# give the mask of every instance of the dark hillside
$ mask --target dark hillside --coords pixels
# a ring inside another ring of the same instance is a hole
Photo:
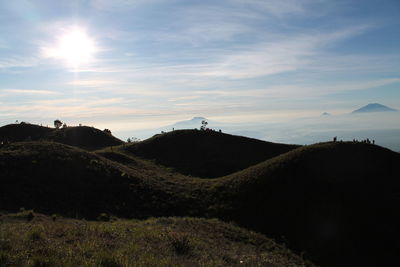
[[[94,153],[58,143],[38,142],[23,142],[4,145],[0,148],[0,210],[15,210],[21,207],[30,208],[49,214],[56,213],[74,217],[96,218],[99,214],[105,212],[116,216],[141,218],[163,216],[176,216],[215,217],[234,222],[251,229],[256,230],[285,243],[299,253],[305,252],[305,257],[323,266],[392,266],[397,263],[400,241],[400,181],[398,177],[400,162],[400,154],[378,146],[359,143],[325,143],[300,147],[233,174],[217,179],[201,179],[185,176],[163,166],[133,155],[122,146],[104,149]],[[168,140],[173,134],[160,136],[161,140]]]
[[[74,146],[90,150],[94,150],[106,147],[120,145],[124,143],[124,142],[115,137],[100,130],[92,127],[82,126],[77,127],[71,127],[63,128],[58,130],[54,130],[49,137],[50,140],[65,144]]]
[[[154,160],[158,163],[168,167],[171,167],[184,174],[205,178],[214,178],[230,174],[294,149],[300,146],[272,143],[245,137],[231,135],[212,131],[188,130],[178,130],[169,133],[158,135],[144,141],[127,146],[126,151],[145,158]]]
[[[12,124],[0,127],[0,141],[18,142],[25,141],[35,141],[40,140],[49,141],[53,141],[74,146],[85,149],[94,150],[110,146],[113,146],[123,144],[124,142],[111,135],[104,132],[96,128],[84,126],[63,128],[59,129],[44,127],[37,125],[25,123],[19,124]]]
[[[37,125],[25,123],[21,123],[19,124],[11,124],[0,127],[0,141],[18,142],[31,140],[33,141],[46,139],[48,135],[54,131],[54,129]]]
[[[283,236],[290,247],[300,252],[304,251],[309,259],[324,266],[394,266],[398,261],[398,251],[400,247],[400,192],[399,170],[400,166],[400,154],[377,146],[358,143],[325,143],[299,148],[282,155],[220,180],[215,193],[215,209],[219,215],[266,234],[279,239]]]
[[[196,207],[197,203],[193,203],[193,199],[190,188],[197,188],[192,185],[175,186],[169,182],[169,186],[164,187],[162,179],[155,176],[156,183],[152,177],[156,174],[143,170],[133,170],[84,150],[56,143],[38,142],[21,142],[3,146],[0,150],[0,210],[15,210],[21,207],[30,208],[50,214],[54,212],[74,217],[77,215],[88,218],[94,218],[104,212],[120,216],[141,218],[151,216],[197,214]]]

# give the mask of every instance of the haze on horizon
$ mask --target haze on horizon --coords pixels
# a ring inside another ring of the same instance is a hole
[[[327,125],[320,116],[324,111],[336,115],[330,125],[332,133],[342,131],[366,131],[399,130],[400,115],[365,116],[361,119],[348,119],[346,114],[369,103],[379,103],[400,110],[400,18],[400,2],[396,0],[337,1],[319,0],[242,0],[200,1],[134,0],[42,1],[16,0],[0,2],[0,125],[12,123],[17,120],[46,125],[58,118],[69,125],[81,124],[111,129],[117,137],[135,136],[146,129],[154,129],[198,116],[243,127],[232,132],[257,132],[254,137],[277,139],[272,141],[302,142],[319,141],[318,135]],[[303,140],[300,136],[314,136]]]

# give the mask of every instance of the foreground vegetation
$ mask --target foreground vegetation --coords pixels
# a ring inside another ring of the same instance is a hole
[[[109,218],[104,214],[101,219],[110,220],[105,222],[68,219],[54,215],[50,217],[28,211],[4,215],[0,219],[0,266],[227,266],[313,266],[296,255],[286,248],[259,234],[217,220],[189,218],[153,218],[142,221],[138,220],[121,220],[113,218]]]

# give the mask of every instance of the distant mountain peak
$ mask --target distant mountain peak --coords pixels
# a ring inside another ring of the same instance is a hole
[[[324,112],[320,115],[323,116],[327,116],[331,115],[331,114],[327,112]]]
[[[358,109],[353,111],[352,113],[357,113],[374,112],[390,112],[397,111],[397,110],[386,106],[378,103],[371,103]]]
[[[202,117],[194,117],[190,120],[194,121],[201,120],[208,120],[206,118]]]

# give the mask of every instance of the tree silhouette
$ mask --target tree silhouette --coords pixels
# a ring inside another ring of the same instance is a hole
[[[62,125],[62,122],[61,121],[57,119],[57,120],[54,121],[54,124],[55,128],[59,129]]]

